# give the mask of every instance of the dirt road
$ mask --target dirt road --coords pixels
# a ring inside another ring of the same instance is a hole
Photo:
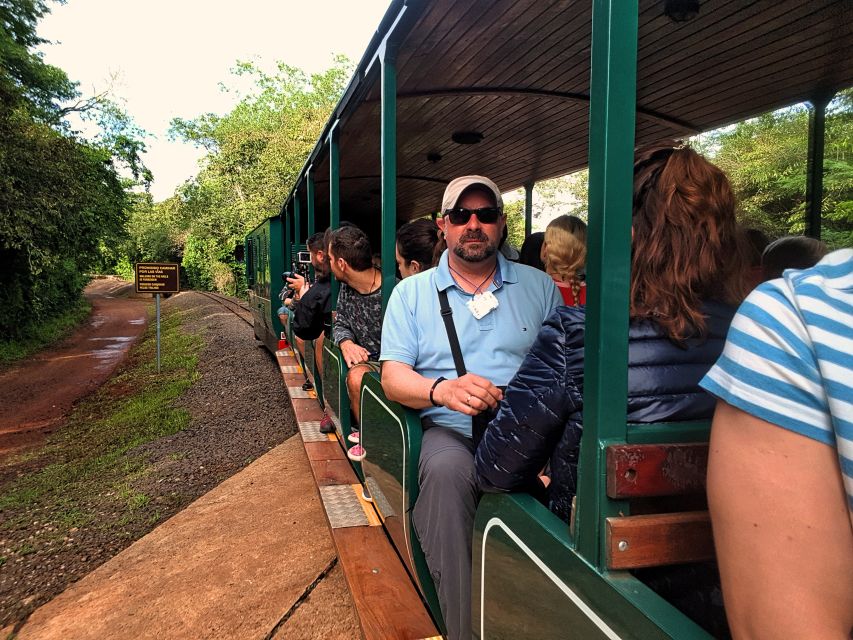
[[[73,335],[55,347],[34,356],[0,374],[0,456],[42,443],[46,435],[58,428],[74,403],[97,388],[110,377],[133,343],[145,330],[147,323],[147,299],[127,297],[133,290],[133,285],[116,278],[98,278],[88,285],[84,294],[94,307],[90,318]]]

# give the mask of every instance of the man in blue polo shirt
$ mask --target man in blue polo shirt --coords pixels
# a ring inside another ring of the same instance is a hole
[[[420,411],[425,428],[419,464],[420,493],[414,509],[414,525],[436,585],[450,640],[471,637],[471,551],[474,514],[480,494],[475,471],[472,420],[482,422],[502,399],[501,387],[512,378],[535,339],[544,320],[561,301],[552,279],[537,269],[509,262],[497,251],[506,222],[500,190],[490,179],[478,175],[455,178],[446,188],[438,224],[448,243],[437,267],[403,280],[393,291],[384,318],[381,344],[382,386],[388,398]],[[445,292],[466,373],[458,377],[447,328],[442,320],[440,292]]]

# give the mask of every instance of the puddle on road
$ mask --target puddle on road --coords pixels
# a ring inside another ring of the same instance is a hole
[[[98,315],[99,316],[93,316],[90,322],[91,326],[97,328],[105,324],[107,317]]]
[[[135,338],[131,336],[116,336],[112,337],[103,337],[89,338],[90,341],[107,343],[102,347],[88,352],[97,362],[95,369],[98,371],[105,371],[110,369],[123,355],[127,350],[130,344]]]
[[[145,321],[144,319],[137,319],[135,320],[131,320],[130,319],[129,324],[134,325],[142,325],[146,322]]]

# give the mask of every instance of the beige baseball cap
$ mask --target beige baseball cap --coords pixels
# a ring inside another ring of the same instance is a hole
[[[496,184],[491,180],[483,176],[475,175],[471,175],[454,178],[447,186],[443,196],[441,210],[439,215],[443,215],[446,210],[454,208],[463,192],[470,187],[476,185],[482,186],[494,195],[497,207],[502,213],[503,209],[503,203],[501,193]]]

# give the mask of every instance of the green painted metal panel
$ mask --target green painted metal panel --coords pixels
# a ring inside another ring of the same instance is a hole
[[[382,295],[382,306],[383,314],[395,283],[396,264],[395,257],[397,167],[396,130],[396,102],[397,98],[395,56],[386,42],[380,50],[381,72],[381,203],[382,207],[381,220]]]
[[[322,373],[319,369],[315,353],[315,340],[304,341],[304,349],[305,353],[304,358],[306,374],[310,374],[310,379],[312,380],[317,396],[318,401],[321,407],[325,408],[325,403],[323,395],[323,388]]]
[[[307,225],[307,230],[306,241],[315,231],[315,187],[313,173],[313,166],[311,166],[306,173]]]
[[[292,262],[292,245],[294,241],[292,228],[293,224],[293,218],[289,211],[289,207],[284,207],[284,218],[283,222],[284,226],[284,263],[289,268]]]
[[[710,423],[706,421],[696,422],[666,423],[646,424],[629,424],[625,442],[632,444],[680,443],[708,442],[710,434]]]
[[[434,585],[412,523],[411,515],[418,493],[418,463],[420,454],[422,431],[419,416],[416,412],[388,400],[381,387],[379,376],[371,372],[363,378],[361,394],[362,429],[362,443],[368,455],[362,463],[366,481],[383,516],[383,523],[393,543],[415,581],[437,625],[445,630]]]
[[[329,151],[330,185],[329,189],[330,213],[330,228],[337,229],[340,225],[340,160],[339,137],[339,121],[336,121],[333,126],[329,134]],[[339,284],[336,278],[331,275],[331,294],[332,310],[336,310],[336,305],[339,289]]]
[[[282,221],[279,216],[264,221],[247,235],[247,243],[251,243],[253,247],[251,254],[254,262],[254,279],[251,285],[249,300],[254,322],[255,335],[260,338],[272,352],[276,349],[278,340],[283,328],[277,314],[280,303],[278,296],[281,286],[281,273],[285,270]]]
[[[287,339],[293,350],[297,361],[299,360],[298,352],[295,347],[295,336],[292,329],[293,325],[293,313],[290,309],[288,311],[289,320],[287,324]]]
[[[323,392],[326,410],[338,427],[345,442],[352,429],[350,415],[350,404],[345,383],[347,369],[339,348],[329,340],[324,340],[323,375]]]
[[[638,15],[637,0],[595,0],[593,5],[589,152],[589,240],[587,264],[588,290],[585,345],[584,437],[581,444],[576,523],[578,549],[583,557],[600,567],[605,563],[601,542],[603,518],[610,514],[604,491],[604,457],[598,439],[625,438],[626,424],[628,303],[630,268],[630,228],[632,199],[633,152],[635,132],[637,29]]]
[[[682,640],[708,640],[709,635],[628,573],[602,574],[578,555],[565,523],[528,495],[484,495],[477,510],[473,546],[472,615],[474,638],[559,638],[584,640],[600,638],[649,640],[671,638]]]
[[[294,245],[299,245],[304,240],[301,236],[301,209],[300,200],[297,193],[295,192],[293,202],[293,214],[294,222],[293,241]]]

